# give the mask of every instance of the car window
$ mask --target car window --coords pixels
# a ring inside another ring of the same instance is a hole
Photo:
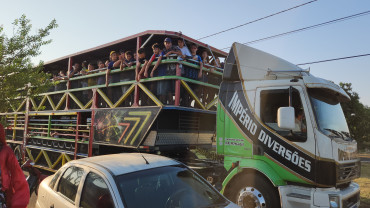
[[[104,181],[104,179],[97,174],[96,173],[90,172],[87,176],[82,190],[80,207],[87,208],[100,207],[109,208],[114,207],[114,204],[112,199],[112,195],[110,194],[109,189],[107,185]]]
[[[53,189],[57,180],[60,176],[63,171],[61,168],[57,173],[56,172],[49,184],[49,186],[52,190]]]
[[[169,166],[167,167],[163,167],[141,171],[131,173],[117,176],[116,180],[117,184],[120,189],[122,197],[127,207],[151,207],[149,208],[178,207],[194,208],[203,207],[216,207],[225,206],[228,202],[203,179],[190,170],[183,166]]]
[[[114,206],[113,200],[108,187],[103,178],[98,175],[98,174],[91,172],[87,175],[82,192],[81,197],[80,207],[87,208],[103,207],[106,208],[113,208]]]
[[[78,167],[73,166],[71,167],[70,167],[65,171],[60,180],[59,183],[57,190],[59,192],[74,202],[75,200],[76,195],[78,187],[79,183],[80,185],[81,178],[84,172],[83,169]]]

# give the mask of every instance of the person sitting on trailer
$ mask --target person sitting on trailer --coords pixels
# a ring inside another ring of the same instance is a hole
[[[133,58],[133,54],[131,51],[127,51],[124,53],[124,57],[122,60],[120,65],[120,69],[121,71],[126,67],[131,67],[135,62],[135,60]],[[120,82],[124,82],[133,80],[134,78],[135,80],[133,71],[129,71],[122,73],[120,73]],[[126,106],[130,106],[131,105],[132,95],[130,94],[128,98],[125,99],[125,104]],[[128,84],[124,85],[121,85],[122,94],[126,92],[129,89],[130,85],[126,85]]]
[[[110,61],[107,68],[108,68],[106,72],[106,87],[108,87],[109,83],[113,83],[111,82],[113,81],[111,75],[110,77],[110,72],[112,69],[117,67],[120,66],[121,62],[122,61],[118,59],[118,56],[116,52],[115,51],[111,51],[110,56]]]
[[[133,55],[131,51],[126,51],[120,65],[120,69],[122,72],[123,68],[127,67],[131,67],[134,63],[135,61],[133,57]]]
[[[137,81],[140,81],[141,78],[145,78],[143,77],[141,77],[144,72],[145,69],[148,63],[148,59],[147,61],[146,56],[144,48],[140,48],[137,52],[138,59],[138,63],[136,63],[136,67],[135,76]],[[144,64],[141,69],[140,68],[141,64]]]
[[[81,71],[86,71],[88,66],[88,62],[86,60],[82,62],[81,65],[82,68]]]
[[[98,68],[99,70],[103,70],[105,67],[105,65],[103,61],[99,60],[97,62]],[[98,76],[97,84],[100,85],[104,84],[105,82],[105,77],[101,76],[99,78]]]
[[[203,62],[203,64],[211,64],[209,62],[209,58],[207,50],[203,50],[201,53],[201,57]]]
[[[199,70],[198,75],[197,77],[193,75],[192,76],[190,73],[189,78],[198,79],[196,78],[200,79],[202,78],[203,62],[202,58],[198,55],[197,56],[197,52],[198,48],[197,45],[193,44],[191,46],[191,52],[192,58],[190,58],[198,62],[200,66]]]
[[[68,78],[65,73],[64,70],[60,70],[58,74],[59,75],[54,75],[53,77],[53,81],[67,80]],[[55,85],[55,91],[65,90],[66,88],[66,83],[62,83]]]
[[[153,77],[154,75],[154,73],[157,69],[161,61],[163,56],[163,52],[161,52],[160,47],[158,43],[152,44],[153,54],[150,59],[145,69],[144,76],[147,77],[148,77],[148,72],[149,68],[154,60],[157,59],[157,62],[153,68],[150,74],[150,77]],[[162,66],[158,71],[158,75],[156,76],[165,76],[165,69],[164,71]]]
[[[175,54],[179,56],[182,56],[181,50],[179,48],[172,45],[172,41],[171,38],[167,37],[166,39],[165,37],[164,44],[165,48],[162,50],[165,57],[167,57],[172,54]]]
[[[56,131],[54,131],[50,133],[50,137],[57,138],[59,138],[59,133]]]
[[[74,76],[74,75],[79,73],[81,69],[81,67],[79,63],[75,63],[71,69],[71,70],[68,71],[68,78],[70,78]]]
[[[178,47],[182,54],[181,57],[182,59],[191,58],[191,54],[188,48],[185,44],[184,39],[180,39],[182,38],[178,39]]]
[[[64,80],[68,78],[66,76],[64,70],[60,70],[58,74],[57,75],[53,75],[53,81]]]

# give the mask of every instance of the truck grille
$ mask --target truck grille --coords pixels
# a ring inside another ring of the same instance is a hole
[[[342,164],[338,165],[338,180],[336,180],[340,183],[349,181],[359,177],[360,175],[360,161],[354,163]]]
[[[360,194],[359,192],[354,195],[346,199],[342,200],[342,202],[343,208],[351,208],[358,204],[358,203],[360,199]]]

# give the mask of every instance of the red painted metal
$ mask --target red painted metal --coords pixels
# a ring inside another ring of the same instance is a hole
[[[94,131],[95,121],[94,123],[95,117],[95,110],[93,109],[91,113],[91,120],[90,135],[89,139],[88,152],[88,157],[91,157],[92,155],[93,137],[94,139]]]
[[[77,114],[76,128],[75,141],[75,145],[74,158],[76,161],[77,157],[78,144],[79,134],[79,127],[81,120],[81,114],[79,111]]]
[[[69,57],[68,66],[68,72],[66,73],[68,77],[69,76],[69,72],[71,71],[73,63],[72,64],[73,60],[73,57]],[[65,110],[69,110],[70,100],[68,92],[66,95],[66,103]],[[70,84],[71,85],[70,81],[68,78],[67,85],[67,90],[71,89],[70,88]]]
[[[176,79],[175,84],[175,106],[179,106],[180,104],[180,93],[181,81],[178,79]],[[181,69],[179,65],[180,64],[176,64],[176,76],[181,76]]]
[[[135,88],[134,97],[134,101],[133,106],[135,107],[139,106],[139,87],[136,83]],[[138,37],[137,38],[137,44],[135,53],[137,53],[138,49],[141,47],[142,41],[142,37],[140,36]],[[136,63],[139,64],[139,58],[137,54],[136,59]],[[135,79],[137,78],[136,75],[140,72],[135,71]]]
[[[92,155],[92,150],[94,134],[93,128],[94,130],[95,109],[97,109],[98,97],[97,89],[95,88],[93,88],[93,101],[91,109],[92,109],[91,116],[91,124],[89,137],[88,152],[88,156],[91,157]]]

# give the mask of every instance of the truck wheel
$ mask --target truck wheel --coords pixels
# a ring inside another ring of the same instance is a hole
[[[267,181],[262,177],[256,174],[249,173],[242,176],[231,182],[228,189],[230,190],[225,193],[226,197],[241,207],[246,208],[246,207],[251,208],[251,207],[262,208],[273,208],[280,207],[280,202],[277,190],[269,181]]]

